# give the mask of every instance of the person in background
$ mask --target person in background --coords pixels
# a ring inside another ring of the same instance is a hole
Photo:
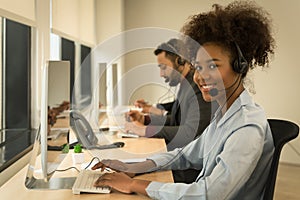
[[[127,114],[130,118],[130,122],[125,123],[125,129],[138,135],[147,137],[164,138],[167,145],[168,150],[172,150],[179,147],[183,147],[200,135],[208,125],[212,115],[211,110],[211,103],[204,101],[202,94],[193,80],[193,76],[195,71],[192,67],[187,54],[188,51],[183,41],[178,39],[170,39],[168,42],[160,44],[154,52],[157,57],[158,66],[160,69],[160,76],[164,78],[165,82],[169,83],[170,87],[174,87],[180,85],[177,96],[174,102],[164,104],[160,104],[161,109],[152,107],[148,109],[149,111],[149,115],[145,115],[137,111],[131,111]],[[199,170],[191,169],[185,170],[173,170],[173,177],[175,182],[179,182],[190,183],[194,181],[199,174]],[[140,100],[139,104],[144,103],[144,113],[147,106],[150,107]]]
[[[48,108],[48,134],[50,133],[52,125],[53,127],[56,122],[59,114],[60,115],[63,111],[68,110],[70,109],[70,105],[69,101],[63,101],[60,105],[56,107],[52,107],[52,109],[49,105]]]
[[[215,4],[212,11],[201,13],[193,16],[187,24],[182,29],[183,33],[190,37],[201,45],[197,50],[194,66],[196,70],[194,79],[201,91],[205,101],[218,101],[219,107],[210,123],[201,136],[183,148],[179,148],[169,152],[155,155],[142,162],[134,164],[126,164],[116,160],[103,160],[94,166],[93,169],[109,167],[118,171],[110,174],[104,174],[95,182],[95,186],[107,185],[119,191],[126,193],[140,193],[155,199],[249,199],[254,200],[263,199],[266,181],[270,170],[274,149],[272,134],[263,109],[253,101],[251,96],[244,87],[243,81],[249,70],[258,66],[268,67],[270,55],[274,54],[275,43],[271,30],[271,21],[267,12],[253,2],[243,1],[235,1],[224,7]],[[195,181],[190,184],[152,182],[148,180],[132,179],[131,177],[138,173],[160,170],[173,169],[186,169],[188,168],[202,169]]]
[[[150,111],[156,109],[154,108],[145,109],[150,105],[144,105],[144,113],[147,109],[151,115],[146,115],[135,110],[130,111],[126,114],[130,119],[128,123],[125,124],[125,129],[141,136],[164,138],[167,144],[169,150],[186,145],[196,137],[202,133],[209,123],[211,118],[211,102],[205,102],[199,89],[193,80],[193,76],[195,71],[192,67],[186,54],[188,52],[182,40],[176,39],[172,39],[158,46],[154,53],[157,57],[158,65],[160,69],[160,76],[164,78],[167,83],[172,87],[180,85],[180,87],[176,98],[174,102],[163,104],[155,111]],[[140,101],[139,104],[147,104],[143,101]],[[165,107],[165,109],[160,109]]]

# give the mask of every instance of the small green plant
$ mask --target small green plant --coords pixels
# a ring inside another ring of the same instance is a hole
[[[82,148],[81,144],[76,144],[74,147],[74,153],[82,153]]]
[[[69,144],[67,143],[63,145],[62,153],[68,153],[69,151]]]

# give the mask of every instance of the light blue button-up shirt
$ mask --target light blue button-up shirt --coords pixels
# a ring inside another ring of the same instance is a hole
[[[274,146],[271,131],[264,112],[262,108],[253,102],[249,93],[245,90],[235,101],[222,118],[213,120],[200,137],[183,148],[178,148],[172,151],[150,157],[156,164],[159,169],[184,169],[191,168],[202,169],[196,181],[192,184],[151,182],[146,189],[147,194],[154,199],[164,199],[168,200],[179,199],[195,199],[199,200],[203,199],[216,200],[221,199],[254,200],[263,199],[264,188],[269,171],[274,150]]]

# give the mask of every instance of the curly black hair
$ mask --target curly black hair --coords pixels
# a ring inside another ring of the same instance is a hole
[[[213,5],[213,10],[208,12],[198,14],[190,17],[190,20],[182,27],[181,32],[194,40],[201,45],[208,43],[214,43],[221,46],[230,53],[232,62],[238,57],[235,44],[238,44],[242,52],[244,57],[247,61],[249,66],[248,67],[252,69],[256,66],[269,67],[270,55],[274,54],[275,41],[271,33],[271,20],[269,14],[254,2],[250,1],[235,1],[224,7],[217,4]]]

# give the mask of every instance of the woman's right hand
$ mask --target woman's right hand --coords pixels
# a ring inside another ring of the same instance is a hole
[[[128,176],[133,177],[135,176],[135,173],[131,172],[130,173],[130,168],[129,164],[121,162],[122,161],[116,160],[105,159],[100,162],[99,162],[92,167],[92,170],[101,169],[101,171],[103,171],[107,168],[109,168],[115,171],[119,172],[123,172],[127,174]]]
[[[104,169],[109,168],[117,172],[123,172],[129,176],[129,177],[133,177],[137,174],[142,174],[150,171],[154,171],[156,170],[156,166],[155,162],[150,159],[146,159],[146,160],[142,162],[132,163],[125,163],[118,160],[112,160],[106,159],[99,162],[92,167],[92,170],[101,169],[101,171],[106,170]]]

